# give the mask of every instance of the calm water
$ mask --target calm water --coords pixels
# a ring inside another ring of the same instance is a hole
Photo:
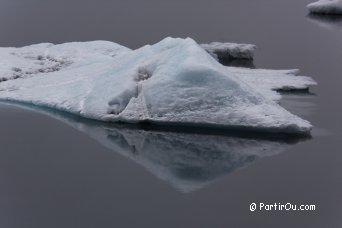
[[[281,103],[293,112],[312,122],[315,127],[312,140],[283,140],[230,136],[207,136],[202,134],[152,131],[147,132],[135,129],[127,129],[87,122],[57,113],[35,112],[26,109],[1,104],[0,112],[0,227],[12,228],[139,227],[289,227],[342,227],[341,211],[342,199],[342,128],[340,99],[342,95],[342,19],[334,17],[325,18],[307,17],[305,6],[311,0],[215,0],[211,1],[105,0],[92,1],[88,0],[55,1],[51,0],[0,0],[0,46],[19,46],[42,42],[53,42],[80,41],[101,39],[114,41],[132,48],[159,41],[166,36],[181,37],[190,36],[199,42],[226,41],[254,43],[259,47],[253,64],[259,68],[300,68],[303,75],[310,75],[320,84],[311,90],[313,95],[286,95]],[[277,203],[316,204],[317,210],[309,212],[249,212],[249,206],[252,202]]]

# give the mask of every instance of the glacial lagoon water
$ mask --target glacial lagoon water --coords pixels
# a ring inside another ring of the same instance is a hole
[[[12,228],[31,227],[247,227],[341,227],[342,183],[341,124],[340,117],[342,113],[339,100],[341,96],[342,74],[342,30],[340,17],[309,17],[305,8],[308,0],[272,1],[261,0],[169,1],[146,0],[112,1],[40,1],[0,0],[0,46],[20,46],[34,43],[96,40],[101,39],[114,41],[133,48],[158,41],[166,36],[181,37],[189,36],[201,43],[216,41],[226,41],[252,43],[258,46],[254,63],[246,63],[249,67],[279,69],[300,68],[303,75],[311,76],[319,83],[309,93],[285,94],[281,104],[294,113],[312,122],[315,127],[311,139],[279,139],[246,135],[223,135],[153,129],[125,128],[118,126],[96,123],[45,110],[33,111],[27,108],[4,104],[0,105],[0,226]],[[279,211],[249,211],[249,205],[254,202],[273,203],[316,204],[316,211],[295,212]]]

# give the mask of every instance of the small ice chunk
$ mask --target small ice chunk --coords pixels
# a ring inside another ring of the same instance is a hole
[[[241,44],[233,43],[211,42],[213,43],[199,45],[203,48],[210,54],[214,57],[220,59],[225,59],[229,58],[236,59],[253,59],[254,53],[256,49],[256,46],[252,44]]]
[[[307,7],[311,13],[320,14],[342,14],[342,1],[340,0],[319,0],[319,1],[308,4]]]

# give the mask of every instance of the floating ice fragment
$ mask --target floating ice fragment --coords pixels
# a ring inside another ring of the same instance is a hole
[[[307,7],[311,13],[320,14],[342,14],[342,1],[340,0],[319,0],[319,1],[308,4]]]

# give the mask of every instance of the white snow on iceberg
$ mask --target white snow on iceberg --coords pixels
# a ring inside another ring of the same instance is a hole
[[[239,79],[239,73],[220,64],[192,39],[167,38],[154,45],[147,45],[134,51],[110,42],[101,42],[73,43],[57,45],[43,44],[20,48],[0,48],[1,66],[1,74],[5,79],[0,84],[0,99],[30,103],[73,113],[87,118],[106,121],[135,123],[144,122],[163,124],[244,129],[291,133],[309,133],[311,129],[310,123],[288,112],[273,101],[274,97],[268,98],[266,93],[255,84]]]
[[[233,43],[211,42],[213,43],[199,45],[215,58],[218,59],[230,58],[237,59],[253,59],[255,50],[256,50],[256,46],[252,44],[241,44]]]
[[[319,1],[308,4],[307,7],[311,13],[326,14],[342,14],[342,1],[340,0],[319,0]]]
[[[291,70],[277,70],[257,69],[253,69],[232,67],[228,67],[230,71],[234,73],[238,78],[247,84],[266,97],[275,101],[279,101],[282,97],[278,91],[308,91],[309,87],[317,84],[312,78],[305,76],[299,76],[299,70],[295,69]]]
[[[0,48],[0,82],[14,79],[32,77],[44,73],[48,73],[58,71],[72,65],[72,67],[79,67],[83,65],[87,65],[93,63],[88,60],[106,61],[119,54],[131,50],[127,48],[112,42],[104,41],[94,41],[92,42],[87,42],[81,43],[75,42],[56,45],[49,43],[45,43],[27,46],[22,48]]]

